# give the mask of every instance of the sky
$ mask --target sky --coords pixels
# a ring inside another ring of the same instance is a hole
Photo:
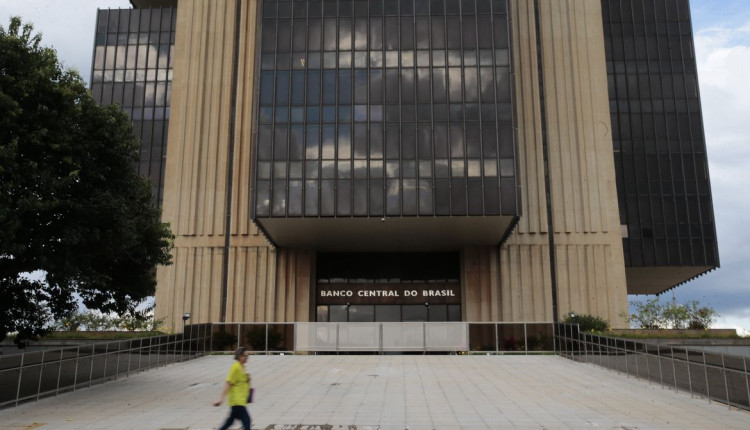
[[[678,304],[697,299],[701,304],[712,306],[721,315],[714,327],[729,328],[750,331],[750,82],[747,76],[750,69],[750,0],[691,0],[691,10],[693,21],[707,148],[721,263],[721,268],[662,295],[662,301],[675,298]],[[21,16],[24,22],[31,22],[42,35],[44,44],[55,48],[63,64],[78,71],[89,82],[97,8],[129,8],[129,0],[0,0],[0,25],[6,28],[11,15]],[[630,300],[643,300],[653,297],[631,296]]]

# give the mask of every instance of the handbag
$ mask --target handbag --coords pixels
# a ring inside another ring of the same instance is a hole
[[[251,403],[253,402],[254,388],[250,388],[249,391],[247,401],[247,403]]]

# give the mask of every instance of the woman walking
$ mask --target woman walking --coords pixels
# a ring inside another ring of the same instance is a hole
[[[227,376],[225,385],[220,398],[213,406],[219,406],[228,394],[227,402],[231,409],[230,414],[226,421],[220,428],[220,430],[227,430],[236,418],[242,422],[244,430],[250,430],[251,424],[251,419],[246,408],[250,391],[250,375],[246,371],[244,367],[250,353],[242,346],[235,352],[235,361],[232,365]]]

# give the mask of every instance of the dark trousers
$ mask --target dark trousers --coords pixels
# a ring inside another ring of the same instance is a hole
[[[245,406],[231,406],[231,410],[230,415],[227,419],[225,423],[220,427],[220,430],[227,430],[233,422],[237,419],[241,421],[243,425],[243,430],[250,430],[251,424],[251,420],[247,410]]]

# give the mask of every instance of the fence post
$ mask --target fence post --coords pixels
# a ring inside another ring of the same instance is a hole
[[[705,355],[705,351],[702,352],[704,374],[706,385],[706,390],[709,403],[710,404],[711,402],[710,389],[709,387],[708,374]]]
[[[748,406],[750,406],[750,382],[748,379],[747,358],[743,356],[743,364],[745,377],[746,383],[746,387],[748,395]]]
[[[90,357],[90,363],[89,384],[89,388],[92,384],[93,373],[94,361],[94,356],[96,349],[96,344],[94,344],[93,346],[92,344],[92,349]]]
[[[19,369],[19,374],[17,386],[17,390],[15,406],[18,406],[18,403],[20,395],[20,389],[23,375],[24,363],[26,353],[23,353],[21,357],[21,363]]]
[[[426,355],[426,322],[424,322],[422,323],[423,335],[423,355]]]
[[[156,366],[160,365],[159,364],[160,353],[161,351],[162,337],[158,337],[160,338],[157,338],[156,353],[156,362],[157,360]],[[148,361],[146,366],[146,370],[149,370],[152,366],[151,360],[151,356],[153,352],[153,348],[152,346],[153,342],[149,341],[148,357]]]
[[[674,354],[674,347],[670,347],[670,354],[671,354],[670,358],[672,363],[673,372],[674,388],[676,392],[677,390],[677,384],[676,369],[675,364],[676,360]],[[692,390],[691,393],[692,395]]]
[[[120,346],[123,344],[120,342],[118,342],[117,352],[116,353],[117,357],[116,368],[115,376],[115,380],[117,380],[119,376],[119,366],[121,355],[122,355]]]
[[[659,344],[657,344],[657,355],[659,367],[660,380],[660,384],[663,388],[664,387],[663,378],[662,363],[661,356],[660,351],[661,353],[661,349]]]
[[[727,400],[728,409],[731,410],[731,405],[729,395],[728,383],[727,378],[727,371],[725,362],[725,358],[724,354],[721,354],[722,360],[722,372],[724,376],[725,390],[726,390]]]
[[[652,379],[652,377],[650,373],[650,365],[649,360],[648,345],[644,344],[645,353],[647,369],[647,377],[649,381],[649,385],[651,385]]]
[[[142,366],[141,366],[143,351],[143,339],[141,339],[140,343],[138,358],[138,371],[140,372]],[[150,350],[151,341],[149,338],[149,351],[148,349],[149,360],[150,362],[150,355],[151,351]]]
[[[44,363],[45,350],[43,350],[40,364],[39,377],[37,391],[37,395],[36,400],[38,401],[39,399],[41,388],[43,371]]]
[[[58,374],[56,387],[56,391],[55,395],[57,396],[59,393],[59,388],[60,384],[61,374],[63,359],[63,353],[64,349],[60,349],[60,355],[58,367]]]
[[[73,392],[74,391],[75,391],[77,387],[77,375],[79,366],[80,352],[80,346],[78,346],[76,352],[75,360],[76,366],[74,374]]]
[[[265,351],[265,355],[268,355],[269,351],[268,345],[269,331],[269,324],[267,321],[265,324],[265,345],[264,349]]]
[[[192,356],[192,349],[193,331],[193,326],[190,326],[190,335],[188,341],[188,357]]]
[[[585,363],[589,363],[588,352],[588,335],[585,334],[583,338],[583,346],[584,350],[583,359]]]
[[[691,398],[693,398],[692,381],[690,366],[689,352],[685,349],[686,359],[686,364],[688,371],[688,375],[689,387],[691,395]],[[676,374],[675,376],[675,382],[676,380]]]
[[[495,337],[494,335],[495,351],[498,355],[500,351],[499,348],[500,342],[499,338],[498,323],[494,323],[496,324],[493,324]]]
[[[104,363],[103,374],[103,382],[107,380],[107,367],[109,352],[109,346],[110,342],[106,342],[105,347],[105,353],[104,357],[105,357]]]
[[[379,355],[382,355],[383,353],[383,323],[378,323],[379,337]]]

